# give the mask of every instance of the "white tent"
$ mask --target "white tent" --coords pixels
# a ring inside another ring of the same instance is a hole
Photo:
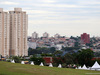
[[[25,64],[24,61],[21,61],[21,64]]]
[[[32,60],[31,65],[34,65],[34,62]]]
[[[78,69],[82,69],[80,65],[78,68]]]
[[[91,67],[88,67],[87,70],[91,70]]]
[[[13,61],[12,59],[11,63],[15,63],[14,59]]]
[[[40,66],[44,66],[42,62],[41,62]]]
[[[84,65],[82,68],[82,69],[87,70],[87,68],[85,64]]]
[[[79,69],[77,67],[74,69]]]
[[[96,60],[95,64],[90,68],[95,70],[97,69],[100,69],[100,66]]]
[[[63,65],[59,64],[58,68],[62,68],[62,66]]]
[[[53,67],[52,62],[51,64],[50,62],[49,67]]]

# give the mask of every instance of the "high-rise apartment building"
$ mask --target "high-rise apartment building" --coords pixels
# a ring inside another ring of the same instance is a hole
[[[90,35],[86,33],[82,33],[84,34],[81,34],[81,40],[84,44],[89,43],[90,43]]]
[[[59,38],[60,36],[58,33],[54,35],[55,38]]]
[[[46,31],[44,34],[43,32],[43,37],[48,38],[49,36],[49,35]]]
[[[26,56],[28,55],[27,44],[27,35],[28,21],[28,15],[26,14],[27,13],[21,10],[23,9],[19,8],[15,8],[14,11],[9,11],[9,13],[5,12],[2,11],[2,9],[0,9],[1,13],[0,14],[3,14],[3,16],[0,16],[0,20],[2,17],[2,21],[0,21],[0,26],[1,26],[0,28],[2,27],[2,30],[0,29],[0,32],[4,32],[2,34],[2,38],[0,35],[0,39],[3,38],[1,39],[5,40],[0,43],[0,47],[1,47],[2,45],[2,49],[0,48],[0,51],[2,51],[0,54],[4,56]],[[5,34],[5,38],[4,36]],[[7,45],[6,43],[7,41]],[[4,45],[4,49],[3,47]]]
[[[4,56],[8,56],[7,55],[9,56],[9,30],[10,26],[9,28],[10,25],[9,22],[10,24],[9,19],[9,13],[8,12],[4,12],[2,7],[1,9],[0,7],[0,54]]]
[[[33,34],[32,32],[32,38],[36,38],[34,39],[38,38],[38,33],[34,32]]]

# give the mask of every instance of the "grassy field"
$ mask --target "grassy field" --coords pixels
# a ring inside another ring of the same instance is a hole
[[[17,63],[14,64],[9,62],[4,62],[0,61],[0,75],[89,75],[86,73],[94,73],[92,74],[88,74],[91,75],[98,75],[96,74],[100,75],[100,74],[97,73],[100,73],[100,71],[96,71],[82,70],[78,70],[74,69],[62,68],[50,67],[42,66],[44,67],[35,65],[24,64],[24,65]]]

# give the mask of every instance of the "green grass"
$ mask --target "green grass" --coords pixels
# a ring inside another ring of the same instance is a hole
[[[4,62],[0,61],[0,75],[89,75],[85,73],[100,73],[100,71],[96,71],[84,70],[80,70],[74,69],[62,68],[50,67],[42,66],[44,67],[35,65],[24,64],[24,65],[19,63],[15,63],[15,64],[8,62]],[[98,75],[96,74],[90,74],[93,75]]]

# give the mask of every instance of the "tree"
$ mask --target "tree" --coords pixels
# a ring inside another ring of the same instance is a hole
[[[79,42],[75,42],[75,47],[79,47]]]
[[[55,51],[53,55],[55,57],[61,57],[63,53],[62,51]]]
[[[49,48],[43,47],[38,47],[35,49],[29,48],[28,51],[28,55],[41,54],[47,54],[51,53],[51,54],[55,52],[56,51],[54,47]]]
[[[56,51],[55,47],[51,47],[50,49],[50,53],[54,53]]]
[[[71,55],[73,54],[67,53],[64,55],[64,60],[66,64],[74,64],[74,57]]]
[[[30,61],[34,61],[35,66],[36,65],[40,65],[41,62],[44,62],[44,59],[42,58],[38,58],[34,56],[33,55],[30,59]]]
[[[94,55],[96,57],[100,57],[100,50],[99,52],[95,52]]]
[[[78,51],[77,60],[78,58],[78,62],[81,66],[82,65],[86,64],[87,66],[91,66],[91,59],[93,58],[94,54],[92,50],[88,49],[84,50],[82,50]]]
[[[77,50],[81,47],[63,47],[63,49],[61,50],[66,51],[70,51]]]
[[[54,57],[53,60],[53,66],[56,67],[60,64],[64,64],[63,63],[62,57],[58,58],[60,57]]]
[[[12,58],[16,63],[20,63],[21,61],[20,57],[16,56],[13,56]]]

